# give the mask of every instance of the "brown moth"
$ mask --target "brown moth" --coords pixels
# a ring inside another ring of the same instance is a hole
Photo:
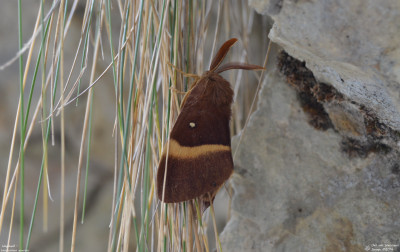
[[[166,144],[159,164],[157,176],[157,190],[158,198],[167,203],[174,203],[199,198],[203,211],[211,204],[220,188],[233,172],[233,161],[231,151],[231,142],[229,125],[234,92],[231,88],[229,82],[218,74],[231,69],[243,69],[247,70],[264,69],[260,66],[241,63],[230,63],[220,66],[221,63],[231,47],[238,39],[232,38],[224,43],[217,53],[210,66],[210,70],[205,72],[192,86],[183,99],[181,106],[181,111],[170,134],[169,148]]]

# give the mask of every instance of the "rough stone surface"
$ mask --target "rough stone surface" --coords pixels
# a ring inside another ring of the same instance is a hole
[[[373,244],[398,244],[400,235],[399,205],[400,201],[400,178],[398,166],[400,159],[397,151],[393,150],[387,154],[371,153],[366,158],[351,158],[341,147],[342,136],[332,129],[325,131],[317,130],[307,122],[307,116],[300,107],[296,93],[280,76],[273,74],[268,76],[268,85],[264,86],[260,95],[262,99],[257,110],[253,115],[241,142],[238,154],[235,159],[235,174],[232,181],[235,192],[233,199],[233,215],[221,237],[225,251],[364,251],[364,247]],[[234,144],[239,140],[235,137]]]
[[[242,137],[235,160],[235,174],[232,179],[234,191],[232,216],[221,236],[224,251],[362,251],[382,249],[379,245],[391,246],[392,251],[400,251],[400,129],[400,25],[400,1],[329,0],[319,1],[260,1],[254,0],[249,3],[259,12],[270,16],[275,21],[269,37],[285,51],[268,75],[260,93],[258,107]],[[233,145],[238,145],[239,137],[233,139]]]
[[[395,0],[382,2],[358,0],[347,1],[343,0],[325,1],[280,1],[281,7],[279,11],[268,12],[267,9],[274,5],[276,1],[263,1],[266,7],[259,7],[262,1],[251,1],[254,7],[258,7],[257,10],[271,16],[274,21],[274,25],[270,33],[271,40],[281,46],[293,57],[305,61],[307,66],[319,81],[327,82],[346,96],[357,102],[366,106],[378,116],[381,121],[398,130],[400,129],[400,107],[399,86],[395,84],[400,82],[400,25],[400,2]]]

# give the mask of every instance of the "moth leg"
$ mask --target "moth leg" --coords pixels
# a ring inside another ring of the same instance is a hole
[[[176,93],[181,94],[186,94],[187,92],[176,89],[178,88],[173,87],[169,87],[169,89]]]
[[[170,62],[168,60],[167,64],[173,68],[178,72],[184,76],[189,78],[193,78],[197,80],[198,78],[199,80],[200,76],[196,74],[188,73],[185,72],[181,70]]]
[[[200,204],[202,215],[206,209],[212,204],[218,191],[219,191],[219,188],[215,189],[202,195],[199,197],[199,199]]]

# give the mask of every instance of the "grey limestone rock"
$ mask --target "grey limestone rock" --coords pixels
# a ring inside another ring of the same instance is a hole
[[[267,74],[259,98],[258,108],[251,117],[248,127],[242,133],[240,144],[238,135],[233,140],[233,151],[239,143],[238,153],[235,158],[235,173],[232,179],[234,191],[232,216],[221,236],[224,251],[370,251],[387,247],[394,251],[400,251],[400,40],[400,2],[396,0],[379,1],[367,0],[325,0],[321,1],[305,0],[265,1],[253,0],[249,3],[259,12],[272,18],[274,23],[269,35],[270,39],[281,47],[282,51],[274,69]]]

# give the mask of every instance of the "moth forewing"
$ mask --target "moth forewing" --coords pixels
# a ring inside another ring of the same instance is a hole
[[[157,194],[159,199],[167,203],[180,202],[198,198],[204,211],[212,203],[218,191],[233,172],[233,161],[232,157],[229,125],[231,114],[231,107],[233,100],[233,92],[229,82],[218,74],[231,69],[255,70],[263,67],[242,63],[230,63],[219,66],[231,47],[238,39],[230,39],[223,44],[212,61],[209,71],[205,72],[192,86],[183,99],[181,105],[181,111],[170,133],[170,139],[161,158],[157,174]]]

